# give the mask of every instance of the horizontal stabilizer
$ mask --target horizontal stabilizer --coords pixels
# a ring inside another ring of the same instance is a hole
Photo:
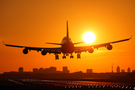
[[[57,43],[50,43],[46,42],[46,44],[52,44],[57,45],[61,45],[63,44]]]
[[[76,42],[78,43],[74,43],[74,45],[76,44],[80,44],[85,42]]]

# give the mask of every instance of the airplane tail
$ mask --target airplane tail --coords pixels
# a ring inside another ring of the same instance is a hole
[[[67,37],[66,35],[67,42],[69,42],[69,38],[68,25],[68,20],[67,22]],[[52,43],[46,42],[46,44],[52,44],[57,45],[61,45],[63,44],[57,43]]]
[[[66,39],[68,43],[70,39],[69,40],[69,35],[68,24],[68,20],[67,23],[67,32]],[[61,45],[63,44],[57,43],[52,43],[46,42],[46,44],[52,44],[57,45]],[[76,44],[85,43],[83,42],[78,42],[76,43],[72,43],[75,45]]]
[[[67,37],[66,35],[67,39],[67,42],[69,42],[69,35],[68,24],[68,20],[67,23]],[[77,42],[79,43],[74,43],[74,46],[76,44],[85,43],[83,42]]]
[[[67,42],[69,40],[69,36],[68,25],[68,20],[67,23],[67,34],[66,38],[67,36]]]

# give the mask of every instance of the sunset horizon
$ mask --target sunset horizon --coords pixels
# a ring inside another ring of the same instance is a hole
[[[62,66],[67,66],[70,71],[73,72],[79,71],[86,72],[86,69],[93,69],[93,72],[99,73],[104,72],[112,72],[112,63],[113,65],[113,71],[116,72],[116,67],[118,66],[126,71],[129,66],[131,70],[135,70],[135,37],[134,39],[135,33],[135,1],[133,0],[129,1],[125,0],[115,0],[111,1],[105,0],[102,1],[98,0],[97,1],[91,0],[74,0],[76,1],[68,0],[57,0],[59,1],[51,0],[53,1],[45,0],[38,1],[36,0],[26,0],[28,1],[18,0],[11,1],[9,0],[1,0],[0,3],[0,63],[0,74],[11,71],[17,71],[19,67],[23,67],[25,71],[32,71],[33,68],[48,68],[52,66],[56,67],[58,70],[62,71]],[[65,58],[67,59],[62,59],[63,54],[61,53],[59,56],[59,60],[55,60],[55,54],[51,53],[51,54],[47,53],[44,57],[39,50],[39,52],[32,50],[27,54],[23,54],[23,48],[8,47],[3,44],[20,45],[20,46],[39,47],[44,47],[46,48],[61,47],[57,45],[45,44],[48,42],[61,43],[62,39],[67,35],[67,26],[66,21],[68,21],[69,36],[73,43],[83,42],[83,35],[87,32],[92,32],[95,36],[91,44],[82,43],[73,46],[85,46],[94,45],[112,42],[125,39],[130,39],[132,35],[132,39],[127,41],[114,44],[110,44],[113,46],[113,49],[108,51],[106,47],[102,47],[97,49],[95,47],[93,53],[85,52],[81,52],[81,59],[77,59],[77,53],[73,53],[74,58],[70,59],[70,55]]]

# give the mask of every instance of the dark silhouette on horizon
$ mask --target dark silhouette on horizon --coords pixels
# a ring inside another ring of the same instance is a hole
[[[70,71],[69,71],[67,66],[64,66],[62,71],[57,71],[57,68],[56,67],[44,68],[33,68],[33,71],[25,72],[23,69],[23,67],[20,67],[18,70],[18,72],[14,71],[9,72],[5,72],[2,74],[0,74],[0,80],[3,79],[64,79],[73,80],[71,79],[80,80],[80,79],[87,80],[97,80],[101,79],[114,80],[123,80],[123,79],[128,81],[133,80],[135,79],[135,70],[131,70],[133,71],[131,73],[130,70],[129,66],[126,73],[125,70],[122,69],[120,73],[120,69],[119,65],[116,69],[118,70],[116,72],[112,72],[100,73],[95,73],[94,74],[93,69],[86,69],[86,73],[84,73],[81,71],[74,72],[70,73]]]
[[[33,71],[31,72],[36,73],[44,73],[48,74],[55,73],[70,73],[70,71],[69,71],[67,66],[64,66],[63,69],[63,71],[57,71],[57,68],[56,67],[44,68],[38,68],[40,69],[36,68],[33,68]],[[120,67],[118,66],[117,65],[116,72],[113,72],[113,69],[112,72],[104,72],[106,73],[134,73],[135,71],[135,70],[132,70],[132,72],[131,71],[130,67],[127,68],[127,72],[124,71],[126,70],[122,69],[120,72]],[[24,73],[23,67],[19,67],[18,72],[14,71],[6,72],[3,73],[15,73],[13,72],[18,73]],[[86,69],[86,73],[93,73],[93,69]],[[76,72],[72,72],[75,73],[84,73],[82,71],[78,71]],[[30,72],[32,71],[27,71]]]

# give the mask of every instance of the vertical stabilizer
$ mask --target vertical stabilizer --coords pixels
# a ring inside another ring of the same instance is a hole
[[[68,20],[67,22],[67,39],[69,39],[69,35],[68,28]]]

